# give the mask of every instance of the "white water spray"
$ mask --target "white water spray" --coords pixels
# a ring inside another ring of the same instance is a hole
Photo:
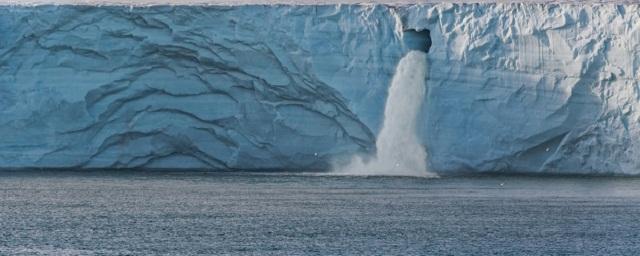
[[[411,51],[401,59],[398,65],[389,90],[385,108],[383,126],[376,140],[377,154],[370,161],[364,162],[360,156],[355,156],[349,165],[338,169],[335,173],[354,175],[374,175],[405,176],[436,177],[436,175],[427,171],[426,164],[426,151],[420,143],[416,132],[417,120],[425,93],[425,84],[427,65],[426,54],[420,51]]]

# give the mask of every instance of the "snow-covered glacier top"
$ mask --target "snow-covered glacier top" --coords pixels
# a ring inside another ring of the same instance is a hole
[[[576,4],[610,3],[627,4],[639,3],[638,0],[0,0],[0,5],[32,5],[55,4],[104,5],[127,5],[140,6],[163,5],[249,5],[262,4],[271,5],[275,4],[298,5],[324,5],[347,4],[373,4],[396,5],[419,4],[465,3],[553,3]]]
[[[0,166],[4,168],[191,168],[214,169],[324,169],[342,156],[375,151],[375,134],[379,133],[388,88],[397,63],[417,42],[431,40],[427,88],[418,128],[420,142],[426,146],[428,168],[441,174],[459,171],[494,171],[640,174],[640,88],[640,6],[604,4],[425,4],[419,5],[341,5],[155,6],[146,8],[79,6],[0,6],[0,22]],[[429,38],[411,31],[430,31]]]

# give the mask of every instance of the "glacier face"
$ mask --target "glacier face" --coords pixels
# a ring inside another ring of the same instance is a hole
[[[638,85],[639,7],[634,5],[434,4],[391,6],[377,5],[269,6],[157,6],[144,8],[79,6],[0,7],[0,127],[0,166],[7,168],[37,167],[74,168],[191,168],[214,169],[323,169],[336,159],[375,150],[375,136],[380,128],[387,90],[396,65],[400,58],[423,39],[417,31],[429,31],[432,44],[429,54],[428,91],[423,105],[420,132],[422,142],[427,147],[429,168],[442,174],[460,171],[495,171],[635,174],[640,172],[639,143]]]
[[[640,30],[638,5],[558,5],[496,4],[492,5],[449,5],[430,7],[410,7],[405,10],[407,27],[430,27],[434,48],[430,54],[431,66],[429,81],[430,91],[427,101],[425,134],[433,166],[441,170],[467,170],[572,173],[613,173],[636,174],[640,172],[640,137],[638,103],[640,96],[638,85],[638,53]]]
[[[370,149],[375,137],[346,105],[347,100],[328,84],[330,75],[339,80],[339,58],[344,58],[341,43],[368,31],[368,27],[358,24],[357,17],[367,10],[356,8],[274,8],[265,6],[246,8],[211,7],[159,7],[130,9],[123,7],[41,6],[33,8],[3,7],[0,17],[2,35],[2,96],[3,136],[0,140],[0,162],[6,167],[141,168],[266,169],[322,168],[335,155]],[[369,49],[361,47],[358,51],[375,51],[379,47],[372,43]],[[324,72],[325,82],[317,72]],[[385,62],[377,59],[372,65]],[[318,18],[309,19],[310,13]]]

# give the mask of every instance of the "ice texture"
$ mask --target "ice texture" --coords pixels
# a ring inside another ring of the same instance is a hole
[[[375,137],[381,126],[387,90],[398,61],[420,41],[423,34],[410,32],[429,30],[428,85],[418,134],[427,151],[429,169],[442,174],[464,171],[479,172],[491,171],[600,174],[640,174],[640,127],[638,74],[640,70],[640,5],[493,4],[351,5],[293,6],[287,5],[122,7],[118,6],[1,6],[0,14],[0,168],[159,168],[319,170],[357,153],[375,151]]]
[[[458,3],[502,3],[506,2],[510,3],[545,4],[556,4],[560,3],[579,4],[601,4],[605,3],[626,4],[637,4],[637,0],[507,0],[410,0],[0,0],[0,5],[19,5],[28,6],[52,4],[59,5],[71,4],[74,5],[111,5],[142,6],[165,5],[224,5],[228,6],[247,5],[276,5],[280,4],[293,5],[325,5],[348,4],[375,4],[394,5],[394,6],[411,4]]]

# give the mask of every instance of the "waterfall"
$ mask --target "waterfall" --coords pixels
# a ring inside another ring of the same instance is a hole
[[[427,66],[426,53],[419,51],[411,51],[400,60],[390,86],[385,107],[383,125],[376,141],[377,152],[374,157],[365,162],[360,156],[354,156],[350,164],[339,168],[334,172],[339,174],[360,175],[418,176],[423,177],[435,177],[436,175],[428,171],[426,165],[426,152],[419,139],[416,132],[417,120],[425,94],[425,85]]]

